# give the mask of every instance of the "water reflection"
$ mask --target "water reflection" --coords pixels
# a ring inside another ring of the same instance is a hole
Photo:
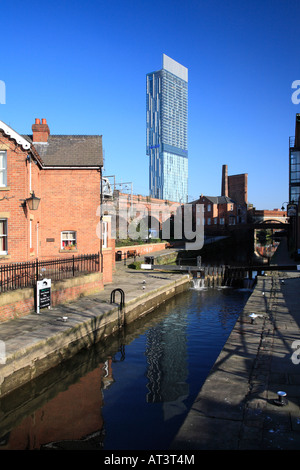
[[[188,362],[187,364],[186,337],[186,314],[182,315],[176,313],[171,318],[167,318],[164,322],[150,329],[147,333],[147,339],[146,354],[148,366],[146,375],[149,381],[147,385],[149,391],[147,395],[147,403],[164,402],[170,402],[188,394],[189,387],[186,383]]]
[[[147,387],[149,391],[146,397],[148,403],[163,403],[163,421],[171,419],[177,415],[182,415],[186,410],[186,406],[183,401],[188,397],[189,391],[189,386],[187,382],[188,372],[187,341],[186,335],[187,321],[187,314],[177,312],[166,318],[163,322],[152,328],[147,333],[147,341],[146,354],[148,367],[146,374],[148,381]]]
[[[89,350],[82,351],[73,358],[0,401],[0,448],[17,450],[49,448],[62,449],[164,449],[178,428],[231,330],[233,325],[249,294],[222,292],[212,289],[201,292],[189,291],[174,298],[146,317],[130,325],[103,344],[98,344]]]

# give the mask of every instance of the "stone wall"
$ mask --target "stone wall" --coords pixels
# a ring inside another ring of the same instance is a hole
[[[52,282],[51,287],[51,302],[52,306],[76,300],[80,297],[97,293],[103,289],[103,277],[102,273],[97,272],[60,281]],[[35,288],[26,288],[7,292],[1,294],[0,299],[0,322],[4,322],[14,318],[27,315],[36,311],[35,300]]]

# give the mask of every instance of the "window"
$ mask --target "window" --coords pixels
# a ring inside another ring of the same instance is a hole
[[[108,244],[108,222],[103,222],[102,239],[102,246],[103,248],[107,248]]]
[[[300,181],[300,152],[298,151],[296,151],[291,153],[290,162],[290,182],[293,183],[299,183]]]
[[[224,225],[225,224],[225,220],[224,217],[221,217],[220,220],[220,225]]]
[[[68,250],[69,249],[75,249],[77,245],[76,238],[76,232],[74,231],[64,231],[62,232],[61,233],[61,248],[64,249]]]
[[[300,186],[292,186],[290,189],[290,201],[295,201],[293,202],[298,203],[300,200]]]
[[[0,219],[0,253],[1,255],[5,254],[6,255],[8,253],[7,248],[7,219]]]
[[[0,151],[0,187],[6,187],[7,185],[7,155],[6,151]]]

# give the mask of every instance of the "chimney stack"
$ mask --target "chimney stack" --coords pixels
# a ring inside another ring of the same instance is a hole
[[[296,147],[300,147],[300,113],[297,113],[296,116],[295,133],[295,142],[294,146]]]
[[[42,119],[42,122],[39,121],[41,120],[36,118],[35,120],[35,124],[32,125],[33,138],[33,142],[36,143],[47,143],[50,132],[46,119]]]
[[[223,165],[222,168],[222,183],[221,192],[221,196],[225,196],[228,197],[228,167],[227,165]]]

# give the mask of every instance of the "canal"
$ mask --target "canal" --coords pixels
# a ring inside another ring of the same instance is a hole
[[[48,449],[151,450],[167,449],[183,421],[230,333],[250,294],[248,290],[220,289],[196,289],[192,288],[170,300],[142,319],[138,320],[107,340],[105,344],[95,344],[92,349],[82,351],[74,357],[13,393],[0,400],[0,450]]]

